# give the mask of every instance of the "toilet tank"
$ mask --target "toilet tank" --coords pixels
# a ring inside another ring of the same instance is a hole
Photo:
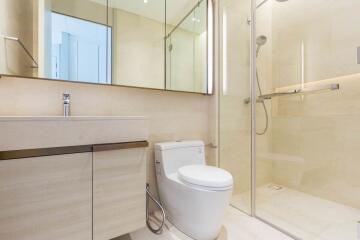
[[[157,171],[159,173],[160,169],[167,175],[176,172],[180,167],[188,165],[199,164],[204,165],[205,163],[204,143],[201,141],[179,141],[177,142],[171,142],[159,143],[155,144],[155,159]]]

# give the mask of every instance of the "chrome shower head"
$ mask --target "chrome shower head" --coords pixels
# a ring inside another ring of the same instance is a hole
[[[261,35],[257,37],[256,42],[257,46],[256,53],[256,57],[258,57],[258,53],[259,53],[261,47],[266,44],[267,40],[267,37],[263,35]]]
[[[259,46],[261,46],[265,45],[267,41],[267,37],[263,35],[259,35],[261,36],[258,36],[256,40],[256,44]]]

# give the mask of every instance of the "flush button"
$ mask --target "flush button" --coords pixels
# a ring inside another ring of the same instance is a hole
[[[161,166],[160,162],[155,162],[155,166],[156,172],[157,175],[161,175]]]

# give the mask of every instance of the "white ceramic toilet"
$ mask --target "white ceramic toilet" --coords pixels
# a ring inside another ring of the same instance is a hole
[[[211,167],[205,165],[204,143],[200,141],[182,141],[178,142],[159,143],[155,145],[155,158],[157,179],[159,188],[160,198],[167,214],[168,220],[181,231],[190,237],[197,240],[215,240],[220,232],[224,215],[232,193],[233,181],[231,174],[226,171],[219,168]]]

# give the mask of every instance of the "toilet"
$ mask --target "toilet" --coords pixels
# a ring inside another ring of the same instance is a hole
[[[180,141],[178,142],[168,142],[155,144],[155,155],[156,173],[160,197],[161,202],[166,212],[168,220],[177,228],[185,234],[190,237],[197,240],[212,240],[216,239],[220,232],[223,219],[231,197],[233,185],[233,179],[230,173],[222,169],[214,167],[206,166],[205,160],[204,145],[203,141]]]

